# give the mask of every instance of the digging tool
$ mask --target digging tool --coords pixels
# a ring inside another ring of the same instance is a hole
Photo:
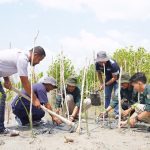
[[[74,132],[76,130],[77,126],[77,124],[76,124],[73,122],[72,122],[69,120],[61,116],[50,110],[45,107],[45,106],[42,105],[40,106],[42,110],[43,109],[46,113],[47,112],[51,115],[55,116],[56,117],[69,126],[71,126],[70,130],[69,128],[70,132]],[[31,101],[31,98],[27,96],[22,93],[17,89],[13,87],[12,86],[12,90],[19,95],[23,97],[29,101]]]

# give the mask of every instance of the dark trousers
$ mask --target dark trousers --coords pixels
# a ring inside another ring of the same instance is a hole
[[[29,114],[30,110],[30,104],[28,100],[27,102],[27,100],[23,98],[19,98],[14,106],[12,106],[13,112],[21,121],[23,125],[28,124],[29,122],[29,116],[27,116],[31,114]],[[42,119],[40,118],[43,118],[45,114],[45,112],[41,109],[39,109],[32,105],[32,121],[38,121]]]
[[[0,132],[1,132],[5,129],[4,124],[5,108],[6,95],[1,83],[0,81]]]

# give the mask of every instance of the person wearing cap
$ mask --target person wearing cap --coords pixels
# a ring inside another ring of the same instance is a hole
[[[33,90],[37,97],[40,101],[40,105],[44,105],[47,108],[51,110],[52,110],[52,108],[48,100],[47,94],[48,92],[57,88],[56,81],[53,77],[44,77],[40,79],[39,83],[37,83],[33,84]],[[26,99],[25,98],[18,95],[17,95],[13,101],[12,104],[12,108],[14,115],[15,113],[15,118],[19,125],[20,126],[24,126],[29,125],[29,117],[28,115],[30,111],[30,102]],[[39,109],[33,105],[32,106],[32,116],[33,124],[39,124],[42,118],[44,117],[45,113],[42,109]],[[62,123],[61,122],[57,117],[53,116],[51,116],[53,121],[57,123],[58,124]],[[27,92],[24,89],[22,92],[23,94],[28,96]]]
[[[30,64],[34,66],[38,64],[45,58],[46,54],[44,50],[41,46],[37,46],[31,49],[32,50],[26,51],[26,52],[19,49],[12,49],[4,50],[0,51],[0,78],[3,78],[4,80],[4,87],[10,90],[11,90],[12,86],[12,85],[9,78],[12,75],[16,73],[18,73],[19,76],[23,87],[28,94],[29,95],[31,95],[31,87],[30,82],[28,78],[28,64]],[[6,95],[3,87],[1,81],[0,83],[0,125],[0,134],[7,134],[12,133],[12,130],[5,128],[4,124],[5,108]],[[33,97],[33,105],[38,108],[40,107],[40,102],[35,93],[32,93]],[[32,60],[33,57],[33,62]],[[31,63],[32,62],[34,63]]]
[[[74,121],[77,117],[79,112],[81,97],[81,92],[78,86],[77,85],[77,79],[75,77],[71,77],[67,79],[66,84],[67,85],[66,90],[66,99],[69,111],[70,119],[70,121]],[[60,110],[62,106],[61,104],[64,103],[65,95],[63,90],[63,93],[61,97],[61,94],[58,95],[56,99],[56,111],[59,115],[60,111]],[[91,100],[89,99],[85,99],[84,101],[85,109],[88,109],[91,105]],[[63,96],[63,99],[62,101],[62,97]]]
[[[125,116],[130,115],[131,111],[135,111],[134,112],[130,117],[129,119],[121,122],[121,127],[123,127],[129,123],[130,127],[135,127],[135,126],[138,121],[148,123],[150,124],[150,85],[148,84],[147,83],[147,79],[144,73],[142,72],[137,72],[139,73],[135,73],[131,78],[130,81],[134,89],[137,93],[137,103],[133,104],[130,108],[126,110],[126,112]]]
[[[137,102],[137,94],[133,89],[133,87],[130,82],[130,78],[129,74],[124,72],[121,77],[121,88],[120,92],[121,98],[121,105],[123,110],[122,114],[124,115],[125,114],[125,110],[129,109],[131,106],[132,105]],[[109,112],[113,109],[118,105],[118,96],[116,95],[110,103],[110,104],[103,113],[100,113],[100,117],[103,117],[103,115],[106,116],[108,115],[108,111]]]
[[[101,51],[97,53],[97,58],[95,59],[96,63],[95,62],[96,69],[98,76],[99,81],[100,79],[100,90],[103,90],[105,86],[105,109],[109,106],[112,94],[113,89],[114,90],[114,94],[117,94],[118,85],[117,81],[119,77],[120,70],[119,66],[115,60],[113,60],[107,56],[106,52],[105,51]],[[104,74],[104,67],[105,69],[105,82],[103,80],[102,75],[103,72]],[[116,106],[115,111],[114,110],[116,116],[117,114],[118,116],[118,106]],[[104,86],[104,82],[105,84]]]

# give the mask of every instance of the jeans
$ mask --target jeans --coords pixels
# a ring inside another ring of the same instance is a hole
[[[5,129],[4,124],[5,108],[6,95],[1,83],[0,81],[0,132],[1,132]]]
[[[118,83],[116,83],[118,82],[114,83],[111,85],[105,87],[105,109],[110,105],[111,95],[112,97],[112,92],[114,89],[114,93],[115,95],[118,94]],[[119,114],[118,113],[118,105],[117,105],[114,110],[115,115]]]

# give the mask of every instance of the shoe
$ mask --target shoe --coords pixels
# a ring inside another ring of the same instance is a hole
[[[115,119],[119,119],[119,115],[115,115],[114,119],[115,117]]]
[[[18,136],[19,135],[19,131],[15,130],[11,130],[7,128],[4,129],[4,130],[0,132],[0,134],[2,134],[7,135],[5,134],[10,134],[10,136]]]

